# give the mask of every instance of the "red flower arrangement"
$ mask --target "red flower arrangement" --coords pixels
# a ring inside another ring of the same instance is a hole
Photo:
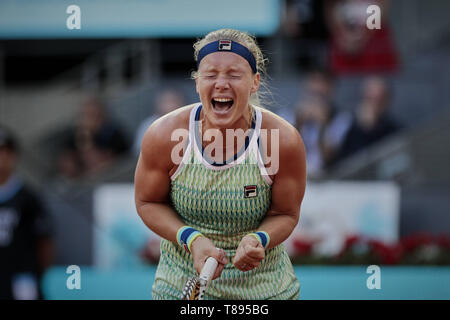
[[[359,235],[351,235],[347,237],[341,251],[336,256],[330,257],[320,257],[314,256],[313,243],[305,240],[293,240],[294,248],[297,250],[292,258],[293,263],[305,264],[309,263],[326,264],[368,264],[391,265],[416,265],[420,264],[435,265],[450,265],[450,236],[446,235],[435,236],[427,233],[418,233],[404,237],[397,242],[392,244],[388,244],[378,240]]]

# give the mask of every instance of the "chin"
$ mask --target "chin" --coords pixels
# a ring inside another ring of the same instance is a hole
[[[212,119],[211,117],[208,118],[209,122],[216,128],[223,129],[229,128],[232,128],[233,123],[235,122],[233,118],[229,118],[217,117],[213,115]]]

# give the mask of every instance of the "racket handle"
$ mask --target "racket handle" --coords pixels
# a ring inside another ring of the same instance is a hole
[[[206,261],[201,271],[199,279],[206,281],[208,283],[211,279],[214,274],[216,269],[218,265],[218,263],[216,259],[212,257],[209,257]]]

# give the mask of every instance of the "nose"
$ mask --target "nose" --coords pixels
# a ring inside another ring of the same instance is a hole
[[[220,90],[228,89],[230,88],[228,78],[225,76],[218,76],[215,83],[215,89]]]

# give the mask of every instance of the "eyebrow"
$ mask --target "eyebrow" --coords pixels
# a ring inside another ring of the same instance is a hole
[[[225,73],[234,73],[232,72],[239,73],[243,73],[244,71],[244,70],[234,67],[232,67],[225,71]],[[216,73],[220,71],[216,69],[218,68],[213,67],[209,67],[199,73],[209,73],[214,72]]]
[[[235,67],[236,66],[232,66],[228,68],[229,69],[225,71],[227,72],[243,72],[245,71],[241,68]],[[203,72],[218,72],[218,69],[216,67],[212,66],[207,66]]]

